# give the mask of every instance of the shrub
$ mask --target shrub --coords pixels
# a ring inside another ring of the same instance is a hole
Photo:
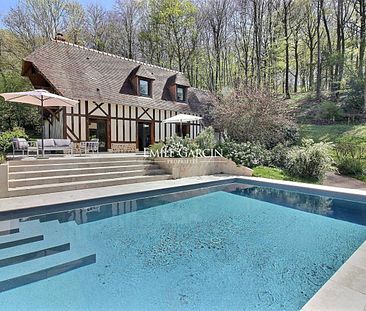
[[[211,126],[206,128],[195,138],[195,141],[201,150],[206,150],[215,148],[216,143],[214,134],[214,130]]]
[[[335,149],[336,150],[337,166],[339,173],[345,175],[362,175],[364,171],[363,163],[362,161],[362,157],[365,153],[365,149],[361,146],[353,143],[348,143],[344,142],[337,145]]]
[[[323,119],[330,120],[334,122],[338,120],[342,119],[343,114],[342,110],[336,103],[327,101],[328,102],[323,102],[320,107],[320,118]]]
[[[0,133],[0,155],[1,153],[4,157],[6,153],[10,148],[12,143],[12,139],[15,138],[25,138],[27,139],[28,137],[25,132],[23,128],[17,127],[16,127],[11,130],[10,130],[3,132]]]
[[[251,168],[256,166],[263,165],[268,165],[270,159],[270,155],[268,151],[259,144],[249,143],[251,142],[243,143],[237,143],[230,141],[226,141],[218,147],[221,149],[223,156],[233,161],[238,165],[246,166]]]
[[[154,153],[159,150],[163,153],[163,156],[168,157],[180,158],[183,157],[193,157],[199,154],[203,154],[203,152],[195,141],[187,136],[183,138],[179,136],[175,135],[169,138],[168,138],[165,144],[163,143],[156,144],[151,146],[149,150],[154,150]]]
[[[331,169],[332,159],[330,155],[331,144],[322,142],[318,143],[314,143],[312,139],[302,139],[302,146],[292,148],[289,153],[288,162],[286,167],[289,174],[295,177],[313,179],[320,180],[324,177],[326,172]]]
[[[270,152],[271,157],[270,162],[271,165],[277,167],[281,168],[285,168],[287,166],[289,155],[290,148],[287,146],[283,144],[279,144],[273,148]]]
[[[223,131],[226,130],[229,137],[235,141],[240,142],[258,142],[262,145],[271,148],[280,143],[284,143],[290,139],[290,143],[294,143],[298,137],[296,124],[291,119],[288,107],[274,95],[265,90],[261,90],[251,87],[247,87],[242,85],[225,95],[221,99],[214,107],[214,115],[216,127]]]
[[[346,113],[354,114],[358,114],[363,112],[364,108],[364,96],[365,80],[358,77],[351,77],[347,83],[347,85],[349,88],[346,98],[344,106],[344,109]]]
[[[150,155],[153,155],[151,156],[156,157],[165,146],[164,142],[157,142],[159,143],[154,143],[154,144],[149,146]]]

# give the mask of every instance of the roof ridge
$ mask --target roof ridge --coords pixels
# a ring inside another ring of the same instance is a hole
[[[60,43],[72,46],[89,51],[108,56],[113,57],[132,62],[142,65],[145,65],[154,68],[156,68],[164,70],[171,72],[184,74],[183,72],[178,71],[159,66],[147,63],[141,61],[128,58],[114,54],[106,52],[101,51],[72,43],[65,41],[53,39],[51,40],[54,42]]]

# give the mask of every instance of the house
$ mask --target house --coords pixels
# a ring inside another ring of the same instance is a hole
[[[197,122],[185,125],[180,130],[180,124],[164,124],[162,121],[179,113],[202,115],[202,108],[208,101],[209,93],[190,86],[188,79],[180,72],[133,60],[69,43],[61,39],[50,41],[32,53],[23,60],[22,75],[28,77],[35,88],[48,90],[57,94],[79,100],[78,104],[74,108],[56,107],[45,112],[45,129],[46,137],[57,138],[70,138],[73,142],[87,141],[95,138],[99,139],[101,151],[113,150],[123,152],[133,152],[143,149],[153,143],[164,140],[176,133],[189,134],[193,139],[201,131],[201,124]]]

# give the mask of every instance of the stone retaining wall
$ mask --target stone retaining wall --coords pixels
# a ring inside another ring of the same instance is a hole
[[[111,149],[109,150],[108,151],[116,153],[134,153],[137,151],[136,148],[136,144],[134,143],[112,143],[111,145]]]
[[[6,163],[2,163],[4,164],[0,164],[0,198],[9,196],[8,195],[8,164]]]
[[[166,158],[158,157],[153,160],[163,169],[170,174],[171,174],[174,179],[186,177],[199,176],[218,174],[228,174],[238,176],[252,176],[253,171],[249,168],[242,166],[238,166],[232,161],[223,157],[192,158]]]

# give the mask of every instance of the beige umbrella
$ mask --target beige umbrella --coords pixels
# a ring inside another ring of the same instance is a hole
[[[0,94],[6,101],[29,104],[41,107],[42,127],[42,154],[44,157],[44,134],[43,111],[44,107],[73,106],[78,103],[78,101],[58,95],[54,94],[42,89],[38,89],[31,91],[23,92],[1,93]]]
[[[180,124],[180,128],[181,136],[183,137],[182,125],[183,123],[187,123],[195,121],[198,121],[202,119],[202,117],[192,115],[182,114],[178,114],[178,115],[168,118],[162,121],[164,123],[176,123]]]

